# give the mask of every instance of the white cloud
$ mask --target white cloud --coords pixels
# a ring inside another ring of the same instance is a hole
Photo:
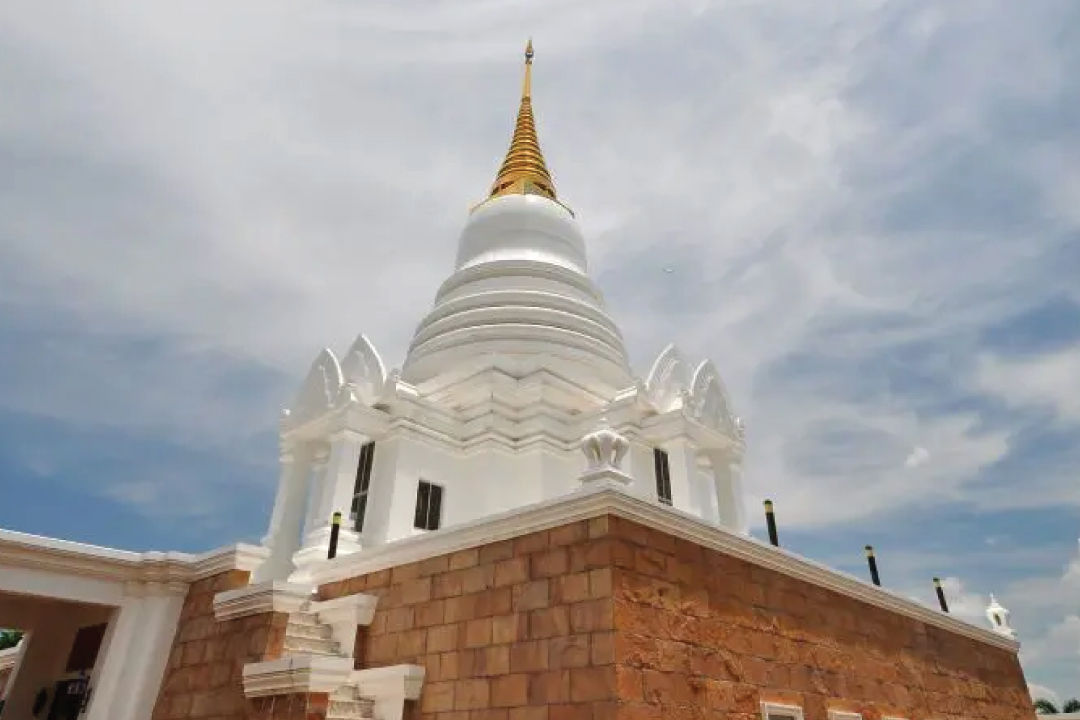
[[[977,625],[986,627],[987,622],[985,615],[986,609],[989,603],[989,598],[979,593],[970,591],[959,578],[952,576],[941,578],[942,587],[949,607],[950,613],[962,619]]]
[[[904,461],[904,467],[913,468],[923,464],[929,460],[931,454],[924,447],[916,446]]]
[[[990,424],[965,399],[964,374],[977,367],[978,393],[998,397],[1001,376],[1050,403],[1053,387],[1039,372],[1067,373],[1067,363],[1020,367],[983,359],[978,331],[1069,284],[1038,258],[1065,243],[1053,233],[1023,243],[994,219],[995,202],[942,203],[935,198],[974,182],[951,167],[963,152],[982,153],[1031,185],[1039,208],[1062,208],[1066,167],[1026,153],[993,126],[1001,102],[1037,110],[1054,103],[1068,85],[1065,53],[1041,35],[1060,20],[1047,11],[986,10],[977,23],[964,11],[925,3],[844,2],[820,7],[714,2],[424,2],[404,3],[191,2],[170,6],[106,2],[81,10],[47,1],[0,8],[0,82],[9,90],[0,115],[0,159],[18,181],[0,185],[0,304],[38,323],[81,323],[77,345],[59,344],[14,371],[0,401],[9,410],[157,434],[199,447],[236,447],[273,427],[274,413],[319,346],[343,347],[363,330],[394,365],[450,264],[466,208],[483,194],[507,142],[516,101],[521,43],[531,33],[538,43],[535,88],[542,141],[562,196],[580,213],[595,268],[641,369],[669,339],[717,361],[749,426],[748,490],[778,499],[788,525],[819,526],[936,501],[1041,502],[974,488],[1015,446],[1015,424]],[[144,506],[154,492],[124,479],[129,496]],[[150,364],[137,343],[150,335],[156,343]],[[1040,481],[1064,488],[1060,470]]]
[[[997,396],[1017,410],[1038,410],[1049,411],[1061,422],[1071,424],[1080,423],[1080,343],[1056,351],[1017,357],[1003,357],[985,354],[980,359],[974,379],[983,392]]]

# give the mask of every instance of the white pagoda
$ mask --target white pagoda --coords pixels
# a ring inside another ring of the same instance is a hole
[[[256,579],[306,582],[308,566],[326,558],[334,512],[344,515],[337,552],[342,555],[573,493],[583,482],[582,439],[600,427],[616,436],[624,467],[617,472],[627,491],[745,534],[741,487],[742,423],[733,415],[719,374],[711,360],[690,363],[670,344],[643,377],[631,370],[621,332],[606,310],[601,293],[588,274],[587,247],[572,210],[560,200],[538,143],[531,99],[532,43],[526,50],[522,97],[510,148],[486,199],[471,210],[459,240],[455,268],[436,293],[433,307],[418,326],[401,369],[391,370],[363,333],[342,356],[323,349],[280,422],[281,476],[265,544],[272,552]]]

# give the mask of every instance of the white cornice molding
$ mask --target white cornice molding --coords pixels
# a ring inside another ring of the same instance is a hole
[[[369,574],[381,570],[609,514],[644,525],[722,553],[861,601],[1014,653],[1020,648],[1018,642],[923,605],[891,591],[877,587],[786,550],[705,522],[694,516],[610,487],[586,488],[572,494],[468,523],[370,548],[311,566],[312,581],[319,585]]]
[[[134,552],[83,544],[67,540],[32,535],[0,529],[0,564],[49,572],[68,573],[84,577],[128,583],[188,583],[232,570],[253,571],[269,556],[269,550],[263,547],[240,543],[197,555],[178,552]]]
[[[744,445],[741,440],[727,435],[720,431],[709,427],[687,414],[683,408],[677,408],[665,413],[644,418],[641,423],[641,436],[654,444],[659,444],[681,438],[687,439],[703,450],[722,450],[741,454]]]
[[[243,543],[239,543],[193,557],[190,563],[191,570],[187,580],[192,581],[202,579],[230,571],[240,571],[253,572],[270,556],[270,550],[264,547]]]
[[[359,403],[350,403],[346,405],[327,409],[324,413],[294,426],[290,426],[282,432],[282,443],[291,444],[307,440],[321,440],[343,430],[350,430],[368,437],[377,438],[386,434],[393,417],[384,410]]]
[[[300,610],[305,603],[312,599],[312,587],[280,581],[268,581],[220,593],[214,597],[213,604],[215,619],[220,622],[269,612],[294,613]]]
[[[348,682],[353,672],[354,659],[329,656],[303,655],[288,655],[276,660],[246,664],[243,671],[243,686],[246,697],[251,698],[290,694],[333,693]]]

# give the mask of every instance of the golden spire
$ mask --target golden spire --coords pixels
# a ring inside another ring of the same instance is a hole
[[[557,201],[555,187],[546,165],[539,145],[531,103],[531,78],[533,47],[530,38],[525,51],[525,67],[521,101],[514,131],[509,149],[491,189],[489,198],[514,194],[536,194]]]

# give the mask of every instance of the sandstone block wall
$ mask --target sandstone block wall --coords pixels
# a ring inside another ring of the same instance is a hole
[[[760,719],[760,702],[769,700],[802,706],[806,720],[827,720],[828,709],[854,710],[868,720],[891,716],[913,720],[1012,720],[1034,718],[1017,656],[615,517],[600,517],[323,586],[324,599],[362,592],[381,597],[372,625],[357,634],[357,667],[415,663],[427,667],[423,696],[412,711],[416,720],[605,720]]]
[[[866,720],[887,716],[918,720],[1014,720],[1035,718],[1017,655],[722,554],[621,519],[611,519],[611,536],[618,689],[627,720],[694,717],[689,708],[702,708],[705,717],[758,718],[761,699],[802,706],[806,720],[826,720],[828,709],[856,711]]]
[[[247,586],[248,572],[233,571],[192,583],[185,601],[152,720],[320,720],[325,714],[325,696],[308,698],[287,696],[249,701],[245,698],[242,683],[243,666],[248,663],[279,658],[283,649],[287,614],[269,613],[221,622],[214,618],[213,601],[215,594]]]
[[[607,548],[607,521],[581,523],[439,557],[322,587],[321,593],[325,599],[363,592],[381,597],[372,624],[358,635],[358,666],[369,667],[415,662],[426,667],[424,690],[413,716],[423,720],[610,720],[617,718],[614,607],[612,599],[612,569]]]

